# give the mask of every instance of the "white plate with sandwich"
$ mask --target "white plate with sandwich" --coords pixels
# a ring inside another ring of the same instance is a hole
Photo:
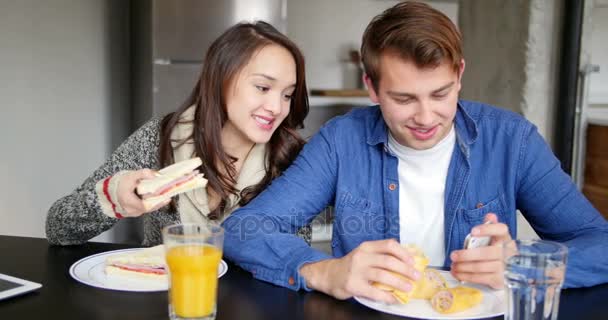
[[[117,250],[105,252],[89,256],[79,260],[72,265],[69,270],[70,275],[76,280],[87,285],[99,288],[113,290],[139,292],[149,292],[164,291],[168,290],[168,279],[164,255],[164,249],[162,245],[150,248],[141,248]],[[224,275],[228,269],[226,262],[222,260],[218,268],[218,278]]]

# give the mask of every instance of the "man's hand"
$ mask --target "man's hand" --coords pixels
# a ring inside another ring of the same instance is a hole
[[[451,274],[458,280],[474,283],[484,284],[496,289],[500,289],[504,286],[503,277],[504,266],[503,265],[503,256],[502,243],[511,240],[507,224],[498,223],[497,215],[490,213],[485,216],[485,221],[491,221],[491,224],[484,224],[474,227],[471,231],[472,236],[491,236],[491,241],[489,246],[465,250],[461,250],[453,251],[450,256],[452,261],[451,270]]]
[[[142,199],[136,194],[136,189],[139,182],[144,179],[150,179],[155,177],[154,171],[147,169],[140,170],[129,172],[123,175],[117,187],[117,192],[118,202],[125,212],[121,213],[126,217],[137,217],[145,213],[154,211],[170,203],[171,198],[149,210],[145,209]]]
[[[390,293],[372,286],[373,281],[384,284],[402,291],[410,291],[412,286],[408,281],[392,273],[396,273],[413,280],[417,280],[420,276],[419,272],[414,269],[412,256],[394,239],[365,242],[345,256],[338,259],[331,259],[304,265],[300,270],[300,274],[306,279],[308,287],[325,293],[340,299],[347,299],[354,296],[358,296],[388,303],[396,303],[395,299]]]

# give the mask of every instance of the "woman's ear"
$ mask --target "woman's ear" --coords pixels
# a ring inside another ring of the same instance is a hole
[[[367,89],[370,100],[374,103],[378,104],[379,102],[377,93],[374,88],[371,78],[365,73],[361,76],[363,77],[363,82],[364,82]]]

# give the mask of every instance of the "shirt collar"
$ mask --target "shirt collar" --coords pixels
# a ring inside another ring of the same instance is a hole
[[[475,142],[478,136],[478,128],[476,122],[462,105],[462,101],[458,101],[458,107],[455,119],[455,124],[457,136],[463,142],[469,145]]]
[[[388,130],[385,122],[379,105],[376,105],[376,109],[372,121],[368,122],[372,125],[369,129],[370,135],[368,136],[367,143],[370,145],[376,145],[381,143],[387,146],[388,140]]]

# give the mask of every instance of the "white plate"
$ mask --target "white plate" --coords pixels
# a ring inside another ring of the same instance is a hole
[[[483,300],[478,306],[461,312],[449,314],[442,314],[434,310],[428,300],[412,299],[406,304],[397,304],[391,305],[359,297],[354,297],[358,302],[370,308],[383,312],[391,314],[415,318],[426,319],[473,319],[488,318],[503,315],[505,308],[505,301],[504,290],[495,290],[484,286],[467,283],[463,285],[477,288],[483,292]],[[459,281],[453,278],[448,271],[439,271],[447,281],[449,287],[460,285]]]
[[[118,276],[112,277],[105,276],[105,261],[108,256],[116,254],[142,250],[140,247],[135,249],[128,249],[109,251],[89,256],[81,259],[73,264],[69,270],[70,275],[76,280],[84,284],[95,287],[104,289],[124,291],[143,292],[147,292],[164,291],[168,290],[168,282],[151,279],[132,279]],[[229,268],[223,259],[218,268],[218,278],[225,274]]]

